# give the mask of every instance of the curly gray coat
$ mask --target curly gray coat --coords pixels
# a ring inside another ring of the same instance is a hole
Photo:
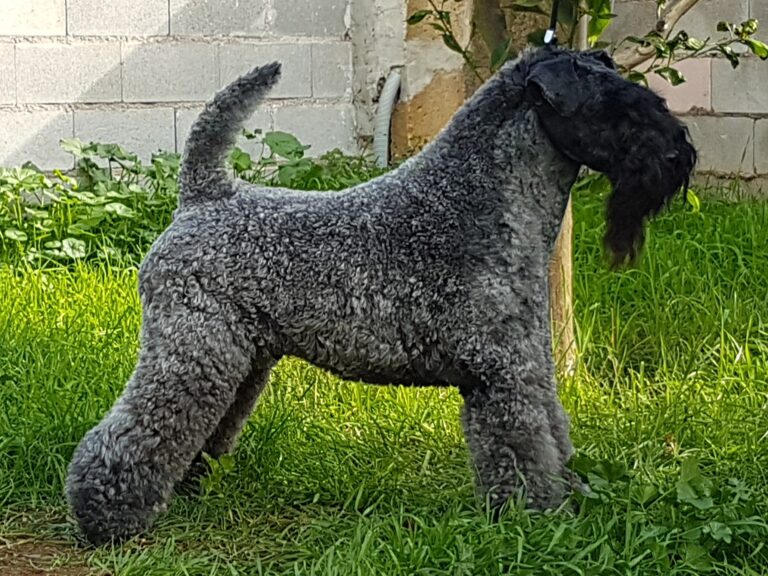
[[[232,448],[276,361],[284,355],[299,356],[344,378],[376,383],[458,386],[465,400],[463,423],[481,488],[499,505],[523,485],[530,505],[541,508],[559,505],[568,492],[566,464],[573,451],[568,432],[568,420],[557,397],[548,314],[547,266],[572,186],[582,163],[607,174],[616,188],[608,203],[606,243],[620,263],[635,256],[641,244],[643,223],[685,184],[696,158],[685,131],[655,94],[620,78],[606,55],[549,48],[531,52],[508,64],[466,103],[432,145],[393,172],[339,193],[310,193],[257,187],[228,178],[223,162],[239,127],[278,79],[279,64],[257,68],[218,93],[197,119],[187,144],[181,177],[181,203],[172,223],[149,252],[139,274],[143,321],[139,362],[124,392],[105,418],[84,437],[72,459],[67,486],[68,499],[87,538],[95,544],[127,538],[147,528],[202,450],[216,457]]]

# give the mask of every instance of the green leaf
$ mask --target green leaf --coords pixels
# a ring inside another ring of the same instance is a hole
[[[253,130],[243,129],[242,131],[242,135],[248,140],[256,139],[257,137],[261,136],[262,132],[262,128],[256,128]]]
[[[496,71],[509,59],[512,48],[510,41],[505,44],[501,44],[494,49],[491,55],[490,66],[492,71]]]
[[[763,60],[768,59],[768,44],[752,38],[748,38],[744,40],[744,42],[756,56]]]
[[[655,73],[663,78],[669,82],[673,86],[677,86],[685,82],[685,78],[677,69],[670,67],[664,67],[659,69],[655,70]]]
[[[91,192],[81,192],[71,191],[69,194],[70,197],[79,200],[85,204],[92,205],[97,205],[105,203],[105,198],[97,196]]]
[[[594,47],[600,39],[601,36],[611,23],[610,19],[598,19],[591,19],[588,31],[588,38],[589,46]]]
[[[108,160],[117,160],[134,163],[138,161],[137,156],[127,151],[119,145],[115,144],[96,144],[96,156]]]
[[[595,172],[590,172],[579,178],[573,187],[573,191],[576,192],[587,190],[594,194],[601,195],[601,196],[607,194],[612,188],[610,181],[605,175]]]
[[[24,210],[24,215],[33,219],[45,219],[50,217],[48,210],[35,208],[25,207]]]
[[[759,24],[757,19],[749,19],[741,24],[739,28],[741,38],[744,39],[755,34],[758,30]]]
[[[724,542],[730,544],[732,540],[733,531],[726,525],[720,522],[712,521],[704,526],[703,531],[711,536],[714,540]]]
[[[716,47],[729,61],[734,69],[738,67],[740,62],[739,57],[733,50],[730,46],[724,46],[720,45]]]
[[[65,238],[61,243],[61,250],[64,255],[72,259],[80,259],[86,256],[86,243],[80,239],[74,238]]]
[[[597,463],[593,458],[581,453],[577,453],[568,461],[568,468],[583,477],[585,477],[588,473],[592,471]]]
[[[75,223],[67,227],[67,233],[76,236],[92,236],[94,235],[90,232],[93,227],[90,222],[84,220]]]
[[[432,10],[418,10],[412,14],[407,20],[407,25],[414,25],[419,23],[432,14]]]
[[[700,213],[701,207],[701,203],[699,198],[695,191],[690,188],[686,190],[686,202],[691,206],[693,213]]]
[[[667,41],[667,46],[673,51],[679,47],[682,43],[684,45],[689,39],[688,33],[684,31],[680,31],[672,38]]]
[[[628,73],[627,78],[629,81],[634,82],[639,84],[643,84],[647,86],[648,84],[647,76],[643,73],[635,70],[633,70]]]
[[[686,543],[684,547],[684,559],[686,566],[690,565],[690,568],[703,572],[710,572],[713,568],[711,557],[706,549],[700,545],[695,543]]]
[[[590,3],[590,9],[586,11],[590,17],[588,23],[588,40],[591,47],[598,41],[600,37],[616,16],[611,10],[611,0],[596,0]]]
[[[105,195],[105,198],[112,199],[122,200],[130,198],[131,195],[130,190],[127,186],[122,185],[121,187],[115,190],[108,190]]]
[[[703,497],[699,497],[696,489],[691,484],[683,482],[678,482],[676,487],[677,489],[677,497],[680,502],[688,504],[700,510],[706,510],[712,508],[714,504],[712,498],[707,496]]]
[[[668,573],[671,565],[669,552],[666,546],[663,542],[650,540],[643,544],[648,547],[654,559],[660,566],[664,572],[662,573]]]
[[[218,460],[224,473],[232,473],[235,469],[235,458],[230,454],[223,454]]]
[[[657,58],[667,58],[671,56],[672,48],[668,42],[661,36],[658,33],[654,32],[649,34],[645,37],[650,46],[654,47]]]
[[[28,238],[27,234],[17,229],[6,229],[4,232],[4,236],[9,239],[19,242],[26,242]]]
[[[624,38],[624,41],[643,46],[647,46],[650,44],[649,43],[645,37],[640,37],[631,35]]]
[[[641,505],[645,505],[656,499],[659,494],[658,490],[655,486],[648,484],[643,484],[641,485],[633,485],[631,491],[632,498]]]
[[[112,247],[108,246],[103,246],[99,248],[98,253],[99,257],[110,260],[111,259],[120,258],[120,252],[116,249]]]
[[[687,49],[695,51],[698,51],[705,47],[705,42],[701,40],[694,38],[689,37],[683,42],[683,46]]]
[[[263,142],[269,147],[273,154],[288,159],[298,159],[304,157],[304,151],[310,147],[303,145],[296,137],[291,134],[279,131],[267,133],[264,137]]]
[[[450,50],[463,55],[463,51],[461,47],[454,36],[448,33],[443,33],[442,38],[444,43]]]
[[[308,159],[301,159],[301,160],[284,165],[279,167],[278,172],[278,181],[282,186],[293,187],[300,183],[300,182],[312,169],[312,162]]]
[[[252,158],[248,153],[237,147],[234,147],[230,154],[230,162],[234,170],[239,173],[252,169],[253,163]]]
[[[703,477],[700,471],[697,459],[694,457],[690,457],[683,462],[681,466],[681,474],[676,486],[677,497],[678,501],[688,504],[700,510],[705,510],[713,507],[714,503],[711,497],[711,482]]]
[[[129,207],[124,204],[117,202],[113,202],[105,205],[104,207],[104,211],[111,214],[126,218],[132,218],[135,216],[135,212]]]
[[[620,480],[627,477],[627,473],[628,471],[626,465],[622,462],[614,462],[606,460],[600,462],[594,467],[593,472],[608,481],[613,482]]]
[[[83,153],[84,144],[81,140],[75,138],[71,139],[60,139],[60,146],[64,151],[69,152],[73,154],[78,157],[82,157]]]

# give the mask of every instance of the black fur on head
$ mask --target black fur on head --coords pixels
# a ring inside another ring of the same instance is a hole
[[[545,48],[534,53],[527,63],[526,97],[533,104],[549,138],[564,155],[577,162],[606,175],[614,187],[607,204],[607,230],[604,242],[613,257],[614,266],[635,260],[643,243],[645,220],[660,211],[681,188],[686,188],[697,157],[684,125],[670,113],[663,99],[647,88],[625,80],[617,73],[610,57],[602,51],[574,52],[557,48]]]

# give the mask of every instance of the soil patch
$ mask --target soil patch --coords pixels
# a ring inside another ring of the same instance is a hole
[[[22,540],[0,543],[0,576],[107,576],[102,572],[100,573],[88,567],[82,554],[71,546],[60,543],[31,540]]]

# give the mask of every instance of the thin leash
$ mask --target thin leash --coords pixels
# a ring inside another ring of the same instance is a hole
[[[559,0],[553,0],[552,10],[551,15],[549,28],[546,30],[544,38],[544,44],[556,46],[557,42],[556,32],[558,15],[559,4]]]

